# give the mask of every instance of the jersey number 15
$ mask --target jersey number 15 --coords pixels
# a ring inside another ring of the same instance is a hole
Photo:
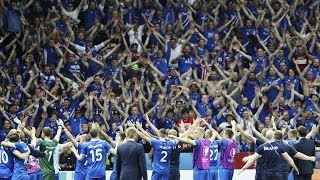
[[[98,149],[94,150],[94,149],[90,151],[91,156],[92,158],[92,162],[99,161],[103,160],[102,159],[102,149]]]

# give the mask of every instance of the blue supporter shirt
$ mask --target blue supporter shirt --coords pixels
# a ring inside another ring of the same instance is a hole
[[[181,56],[178,63],[179,68],[179,72],[181,75],[185,73],[191,68],[193,69],[194,67],[195,58],[191,56]]]
[[[242,91],[244,96],[247,97],[250,102],[254,99],[256,93],[255,91],[255,87],[260,85],[259,81],[256,80],[254,81],[247,80],[243,87],[243,91]]]
[[[74,118],[76,117],[71,117],[69,120],[69,124],[72,128],[72,132],[71,132],[73,136],[78,136],[76,135],[80,134],[81,124],[86,124],[87,122],[86,118],[84,116],[79,119]]]
[[[106,154],[110,151],[111,147],[108,143],[102,140],[96,140],[94,141],[92,140],[86,144],[81,153],[81,154],[86,155],[87,155],[88,167],[87,179],[88,178],[100,178],[105,176],[106,160]]]
[[[243,43],[241,43],[245,46],[247,46],[249,42],[249,35],[254,35],[255,37],[256,33],[256,32],[255,28],[251,27],[253,28],[250,28],[244,27],[242,31],[242,37]]]
[[[175,147],[176,143],[172,141],[166,141],[168,140],[163,141],[161,140],[151,139],[150,143],[151,145],[154,149],[154,164],[153,171],[154,171],[160,174],[170,174],[170,158],[173,147]]]
[[[294,84],[294,90],[298,92],[300,92],[300,78],[297,76],[296,76],[292,78],[288,76],[285,76],[284,81],[283,79],[284,87],[284,96],[286,100],[290,99],[291,95],[291,90],[290,92],[289,87],[292,85],[290,84]]]
[[[140,115],[136,117],[130,116],[127,118],[127,121],[132,123],[135,124],[136,122],[140,122],[140,123],[144,124],[144,118]]]
[[[206,117],[206,109],[211,109],[213,108],[213,104],[205,104],[201,102],[197,102],[196,104],[196,108],[200,114],[202,118],[205,117]]]
[[[1,129],[0,130],[0,143],[5,140],[8,133],[9,132]],[[1,116],[0,119],[2,119]]]
[[[283,83],[281,79],[276,77],[275,78],[271,77],[268,77],[264,79],[263,86],[268,86],[272,84],[274,82],[276,82],[276,85],[282,87],[283,85]],[[274,86],[272,86],[267,92],[266,94],[268,98],[269,102],[273,102],[276,98],[279,92],[277,88]]]
[[[96,21],[96,19],[100,19],[101,18],[101,14],[99,10],[97,9],[89,9],[91,8],[87,9],[84,13],[84,22],[86,30],[90,29],[95,23]]]
[[[261,26],[260,28],[259,26],[258,32],[259,36],[263,42],[264,45],[267,45],[269,39],[270,31],[267,29]]]
[[[167,15],[169,16],[168,19],[168,24],[172,24],[172,26],[175,22],[176,16],[175,12],[176,13],[175,9],[173,7],[169,8],[171,7],[163,7],[162,11],[163,15],[163,17],[166,17]]]
[[[50,47],[47,43],[44,47],[44,54],[46,58],[46,64],[50,65],[54,65],[57,64],[58,60],[58,57],[55,51],[54,47]]]
[[[252,57],[252,61],[255,62],[256,62],[257,66],[256,66],[254,71],[255,73],[256,74],[257,74],[263,71],[263,66],[262,66],[263,64],[268,65],[269,63],[269,58],[268,56],[260,57],[259,57],[255,55],[253,56]]]
[[[158,60],[156,60],[154,66],[155,64],[155,66],[159,71],[165,75],[167,75],[169,71],[168,62],[168,60],[164,58],[162,59],[155,58]]]
[[[14,32],[12,33],[19,32],[21,31],[21,27],[22,23],[21,25],[20,15],[19,11],[14,10],[10,8],[4,8],[6,17],[7,19],[7,31],[10,32]]]
[[[170,129],[172,129],[173,126],[175,122],[174,123],[174,118],[175,116],[171,119],[168,117],[166,115],[164,120],[161,124],[161,128]]]

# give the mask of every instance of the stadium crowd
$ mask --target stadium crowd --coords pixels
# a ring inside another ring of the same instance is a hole
[[[319,122],[320,118],[319,88],[320,84],[320,11],[320,1],[288,0],[236,0],[122,0],[49,0],[1,0],[0,21],[0,141],[4,141],[9,131],[23,123],[26,129],[30,130],[35,127],[34,134],[38,138],[45,127],[50,127],[52,131],[51,137],[56,137],[60,119],[73,137],[88,133],[96,122],[114,141],[118,132],[138,123],[140,128],[155,136],[154,131],[146,119],[157,128],[174,129],[181,135],[192,126],[197,116],[206,120],[197,123],[202,127],[209,126],[219,132],[232,126],[233,119],[237,124],[237,131],[242,134],[237,138],[238,144],[237,152],[255,151],[255,142],[250,141],[250,136],[261,138],[269,128],[281,130],[284,138],[297,134],[295,129],[301,125],[306,127],[316,145],[320,146]],[[75,170],[75,157],[68,146],[60,149],[60,170]],[[62,133],[59,144],[64,144],[69,141],[66,133]],[[152,148],[145,140],[141,140],[147,153]],[[191,152],[191,146],[183,145],[182,151]]]

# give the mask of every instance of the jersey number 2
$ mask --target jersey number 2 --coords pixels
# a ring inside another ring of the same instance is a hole
[[[162,155],[164,156],[160,159],[160,162],[165,162],[163,163],[167,162],[166,158],[168,154],[166,151],[162,151],[161,154]]]

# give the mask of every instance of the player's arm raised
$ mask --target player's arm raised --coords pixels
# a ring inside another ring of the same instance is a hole
[[[73,146],[72,145],[71,150],[74,154],[77,159],[77,160],[82,161],[84,159],[85,155],[82,153],[79,155],[75,147]]]
[[[137,132],[140,137],[145,140],[149,143],[151,142],[151,138],[152,138],[147,131],[144,130],[141,124],[142,123],[137,122],[136,125],[137,129],[138,128]]]
[[[198,127],[202,119],[198,117],[197,117],[193,124],[182,134],[179,136],[182,138],[188,137],[193,131],[196,127]]]
[[[147,114],[143,114],[145,115],[142,117],[144,117],[146,121],[149,125],[153,131],[154,131],[158,138],[159,136],[160,138],[159,131],[153,124],[154,123],[151,123],[149,118]]]
[[[243,130],[239,124],[236,128],[238,132],[239,131],[241,135],[242,135],[247,139],[251,141],[251,142],[255,144],[256,142],[256,138],[255,138],[251,135]]]
[[[196,144],[195,140],[190,140],[192,139],[179,137],[172,135],[167,136],[174,139],[175,139],[184,143],[189,144],[193,146],[196,146]]]
[[[100,134],[104,137],[107,142],[113,147],[117,146],[116,145],[115,141],[114,141],[109,137],[107,133],[104,132],[101,128],[98,123],[95,123],[96,130],[97,129],[98,129]]]
[[[261,140],[264,142],[267,142],[267,140],[260,132],[256,130],[254,123],[251,123],[250,127],[251,127],[253,133],[257,135],[260,139]]]
[[[62,128],[63,122],[60,118],[58,124],[58,128],[55,138],[54,136],[54,141],[55,139],[58,143],[60,140],[61,135],[62,131]]]
[[[72,143],[76,149],[77,147],[78,149],[78,143],[71,133],[69,132],[63,123],[62,122],[61,126],[68,138]]]
[[[101,134],[102,135],[106,138],[107,136],[107,140],[109,138],[107,134],[101,130],[99,124],[97,123],[93,123],[92,125],[92,129],[97,129]],[[116,155],[116,149],[115,149],[111,147],[109,151],[111,154]],[[83,153],[80,154],[83,155]]]
[[[216,139],[216,138],[220,141],[222,138],[218,132],[214,129],[212,127],[208,122],[203,119],[202,120],[202,121],[205,125],[206,123],[206,125],[212,133],[212,136],[210,140],[212,141]]]

